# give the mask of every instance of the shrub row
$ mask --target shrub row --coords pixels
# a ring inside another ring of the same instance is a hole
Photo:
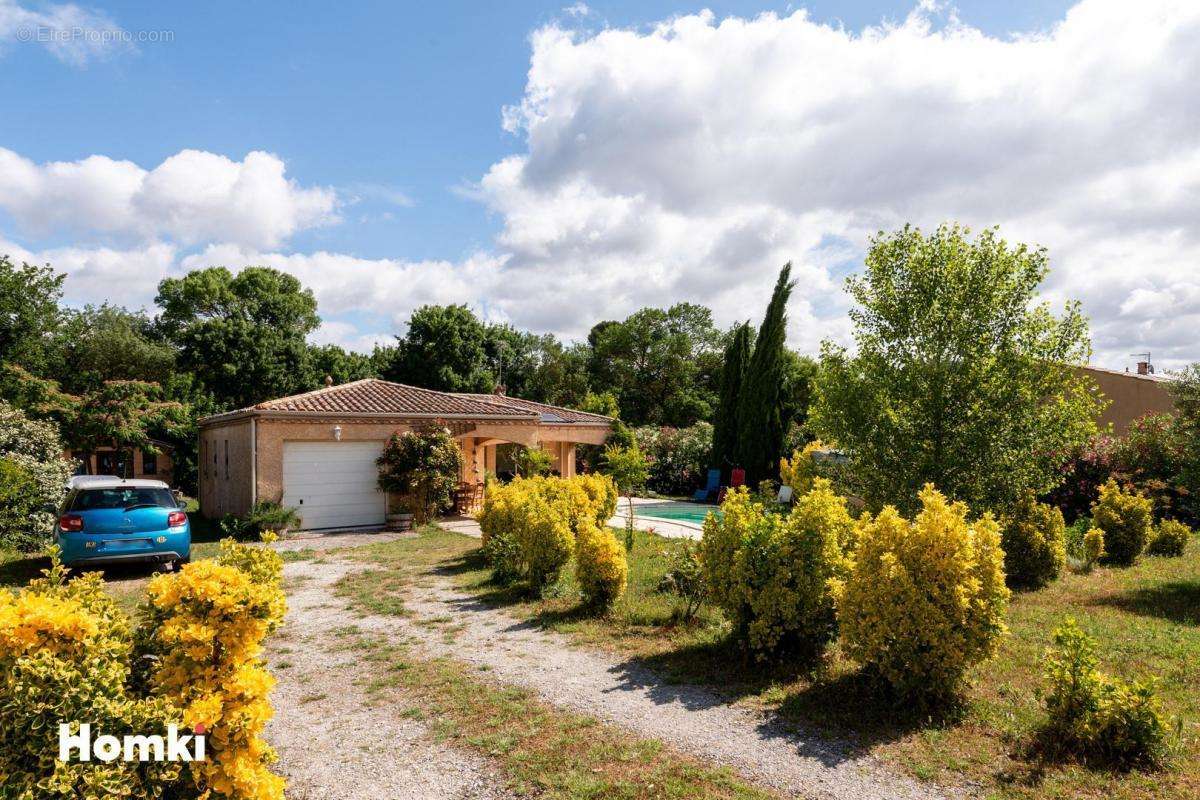
[[[281,561],[274,551],[241,545],[224,541],[219,560],[201,560],[151,580],[136,631],[106,592],[98,572],[69,580],[58,561],[20,592],[0,591],[0,770],[8,796],[27,798],[121,797],[148,798],[201,796],[237,800],[272,800],[283,796],[284,780],[269,770],[275,755],[260,736],[271,711],[267,696],[273,682],[259,658],[264,637],[281,622],[284,611]],[[94,736],[164,734],[169,723],[191,730],[202,724],[207,730],[207,760],[195,762],[57,761],[58,722],[90,723]]]
[[[931,486],[920,492],[921,512],[911,521],[889,507],[875,517],[850,518],[845,499],[833,492],[827,480],[814,478],[811,490],[799,497],[790,512],[777,513],[741,489],[730,492],[719,516],[707,518],[700,552],[709,594],[731,619],[736,633],[760,659],[798,652],[812,659],[840,632],[845,652],[905,695],[945,696],[957,692],[967,669],[992,654],[1003,627],[1002,618],[1007,598],[998,524],[989,516],[970,523],[963,503],[950,503]]]
[[[497,581],[504,583],[525,580],[534,591],[541,591],[558,579],[564,567],[576,555],[577,577],[588,600],[606,606],[623,592],[626,579],[625,555],[613,540],[611,548],[606,540],[613,538],[606,525],[617,507],[617,490],[611,479],[600,475],[583,475],[568,479],[551,477],[519,478],[507,484],[493,483],[488,487],[479,520],[483,534],[483,551]]]

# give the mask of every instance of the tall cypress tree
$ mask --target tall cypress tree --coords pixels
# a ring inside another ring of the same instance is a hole
[[[737,454],[739,400],[751,354],[751,333],[748,322],[737,326],[725,351],[717,407],[713,423],[712,466],[722,469],[723,477],[727,478],[730,467],[734,465]]]
[[[770,302],[759,330],[739,399],[738,414],[737,461],[746,471],[747,483],[751,486],[776,474],[784,434],[781,416],[781,391],[784,378],[786,326],[786,305],[795,284],[790,279],[791,265],[789,261],[781,270]]]

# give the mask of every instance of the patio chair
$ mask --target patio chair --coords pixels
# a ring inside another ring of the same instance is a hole
[[[744,485],[746,474],[744,468],[734,468],[731,472],[731,479],[730,486],[735,488]]]
[[[776,500],[779,504],[784,505],[790,503],[794,497],[794,492],[791,486],[783,485],[779,488]]]
[[[709,500],[719,488],[721,473],[720,469],[709,469],[707,475],[707,482],[706,487],[695,491],[693,500],[697,502],[703,502]]]

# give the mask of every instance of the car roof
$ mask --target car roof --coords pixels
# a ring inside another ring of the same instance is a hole
[[[96,480],[83,482],[74,487],[78,489],[138,488],[154,488],[169,489],[169,485],[162,481],[149,479],[124,479],[112,477],[95,476]]]

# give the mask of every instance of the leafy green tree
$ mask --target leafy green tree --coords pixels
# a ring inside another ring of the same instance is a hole
[[[1175,440],[1185,444],[1179,449],[1180,460],[1178,481],[1188,496],[1187,511],[1191,520],[1200,519],[1200,447],[1195,446],[1200,440],[1200,363],[1193,363],[1176,375],[1170,386],[1176,409],[1176,415],[1172,427]]]
[[[618,419],[620,414],[620,410],[616,396],[611,392],[594,393],[589,391],[575,408],[581,411],[598,414]]]
[[[774,477],[777,473],[785,429],[782,414],[782,397],[787,359],[786,338],[786,306],[795,285],[790,279],[791,263],[782,268],[759,330],[738,401],[737,423],[738,427],[737,453],[736,462],[746,470],[747,485],[755,486],[762,480]]]
[[[176,356],[174,348],[157,334],[153,323],[145,314],[107,305],[89,306],[80,311],[65,311],[58,337],[58,363],[53,374],[65,393],[78,394],[95,389],[110,380],[140,380],[161,383],[173,372]]]
[[[607,446],[603,454],[604,472],[611,476],[619,491],[627,497],[626,535],[625,544],[627,552],[632,550],[634,541],[634,505],[632,501],[633,493],[637,487],[644,486],[649,478],[649,466],[643,453],[636,445],[624,447],[616,445]]]
[[[162,389],[158,384],[141,381],[110,381],[80,398],[78,410],[72,424],[64,430],[73,449],[89,453],[101,446],[112,446],[119,454],[123,454],[128,477],[133,462],[132,451],[136,449],[152,452],[159,452],[153,436],[156,431],[172,431],[189,423],[188,409],[181,404],[163,399]]]
[[[311,388],[315,382],[305,339],[320,323],[313,294],[291,275],[266,267],[247,267],[235,276],[223,266],[193,271],[181,279],[168,279],[161,281],[156,301],[163,310],[159,320],[166,335],[179,349],[179,367],[194,373],[221,408],[242,407]]]
[[[713,325],[711,311],[703,306],[682,302],[667,309],[644,308],[622,321],[605,321],[594,326],[589,336],[591,355],[589,367],[592,389],[615,392],[619,398],[622,419],[634,425],[653,424],[688,426],[701,419],[708,419],[716,402],[715,388],[723,343],[722,336]]]
[[[1087,440],[1101,406],[1093,388],[1071,368],[1086,363],[1090,350],[1087,323],[1076,302],[1067,305],[1061,318],[1052,315],[1047,305],[1033,302],[1048,269],[1045,250],[1007,245],[992,228],[970,241],[968,231],[956,225],[943,225],[927,236],[913,226],[873,239],[864,274],[846,281],[857,307],[851,311],[857,354],[828,342],[824,343],[814,424],[818,434],[847,451],[862,495],[875,507],[890,503],[911,511],[925,482],[976,510],[1003,510],[1028,489],[1038,495],[1056,486],[1058,455]]]
[[[536,477],[549,474],[552,469],[552,459],[549,453],[539,447],[520,447],[513,454],[513,463],[517,474],[523,477]]]
[[[335,385],[363,379],[380,377],[375,361],[371,355],[346,350],[334,344],[320,346],[309,346],[309,357],[315,385],[310,388],[319,388],[324,385],[325,376],[331,377]]]
[[[55,274],[49,264],[41,267],[24,264],[17,268],[7,256],[0,256],[0,363],[19,364],[36,373],[40,373],[47,365],[49,344],[60,323],[59,303],[65,274]]]
[[[724,350],[724,363],[721,372],[720,390],[713,422],[713,434],[711,456],[712,466],[720,468],[726,476],[730,467],[735,466],[739,433],[738,418],[739,401],[751,355],[751,335],[748,322],[735,326],[729,345]]]
[[[487,369],[485,345],[488,331],[466,305],[433,306],[428,304],[416,310],[411,316],[408,330],[403,337],[398,337],[394,358],[383,374],[389,380],[440,391],[461,392],[491,392],[494,386],[494,375]]]

